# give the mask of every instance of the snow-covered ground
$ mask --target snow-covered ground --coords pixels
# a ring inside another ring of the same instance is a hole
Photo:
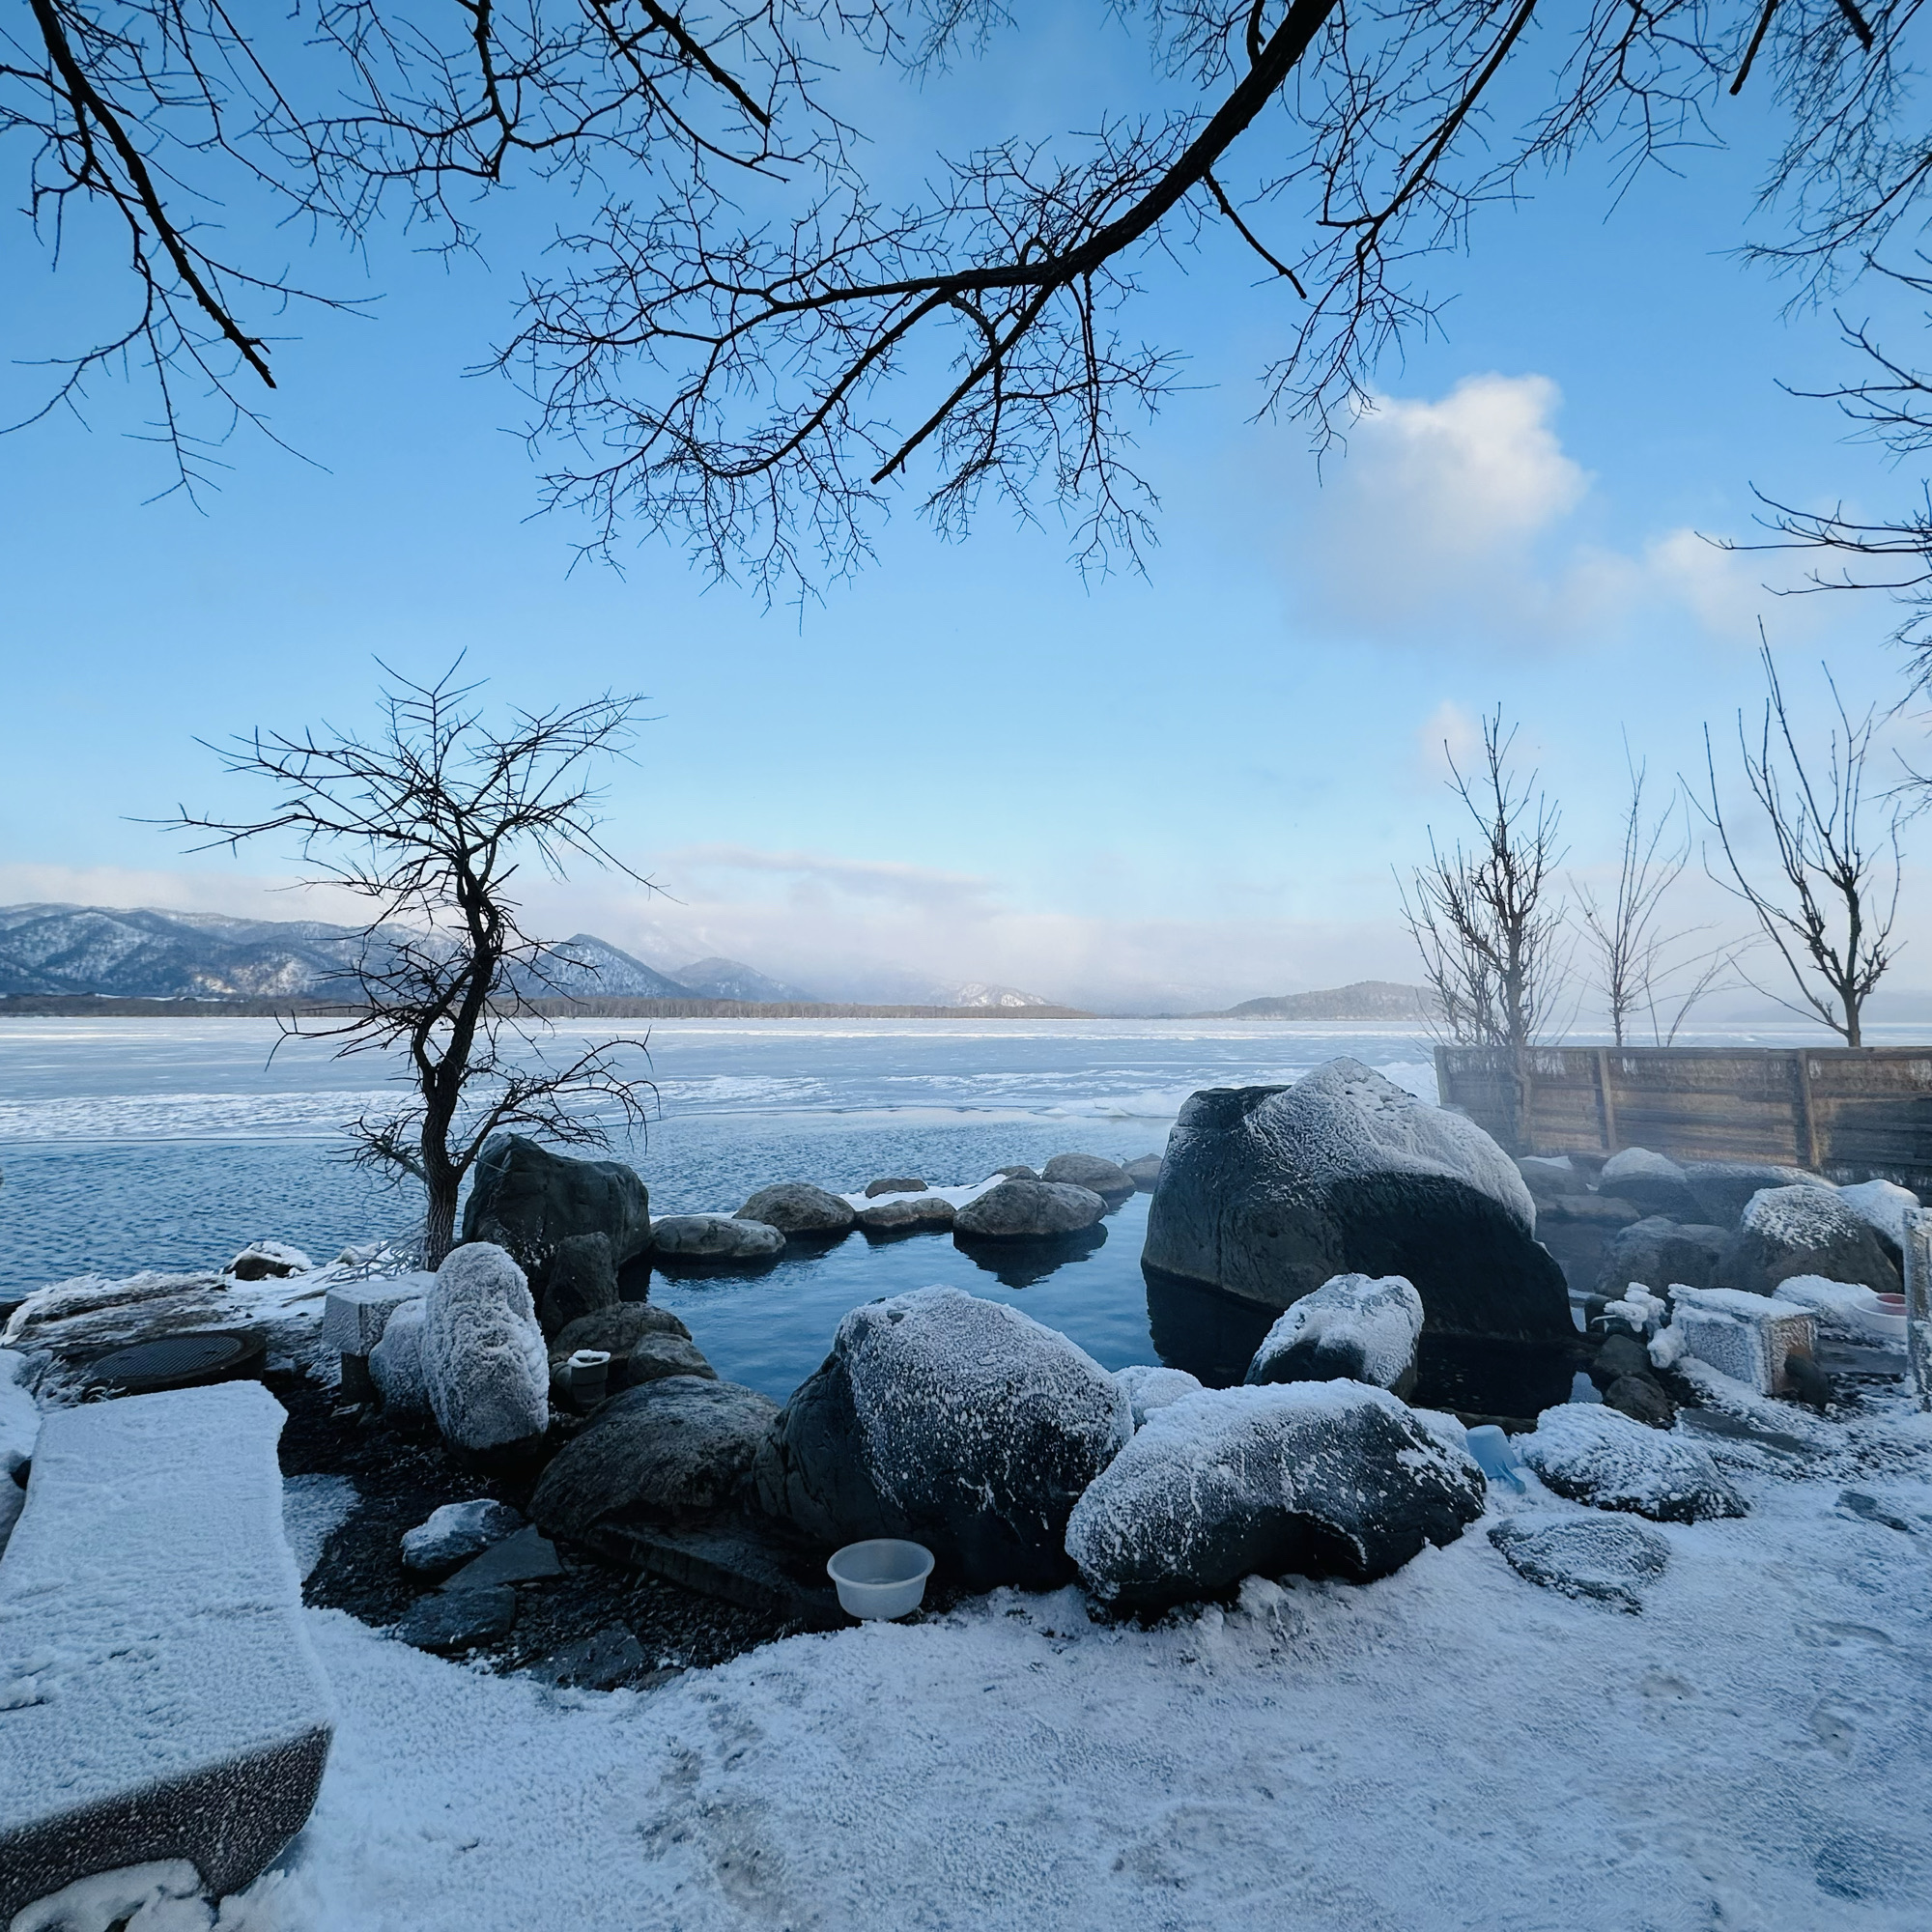
[[[1813,1462],[1725,1448],[1725,1467],[1752,1507],[1745,1519],[1661,1528],[1671,1557],[1637,1616],[1536,1587],[1509,1570],[1481,1524],[1373,1586],[1248,1582],[1237,1610],[1187,1612],[1152,1630],[1092,1624],[1081,1594],[994,1595],[926,1623],[798,1637],[643,1693],[554,1692],[413,1652],[331,1610],[310,1612],[312,1635],[341,1702],[341,1725],[317,1811],[273,1896],[275,1923],[328,1932],[524,1932],[529,1927],[699,1928],[1482,1928],[1488,1932],[1925,1928],[1932,1909],[1932,1426],[1895,1398],[1848,1429],[1820,1424]],[[1535,1489],[1511,1513],[1588,1515]],[[1840,1502],[1849,1488],[1898,1527]],[[302,1518],[333,1504],[310,1489]]]

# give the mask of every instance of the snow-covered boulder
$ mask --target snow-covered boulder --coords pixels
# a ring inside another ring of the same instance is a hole
[[[1194,1376],[1184,1371],[1161,1365],[1136,1364],[1115,1372],[1115,1379],[1128,1397],[1133,1428],[1140,1428],[1151,1412],[1186,1396],[1199,1393],[1203,1385]]]
[[[27,1357],[16,1351],[0,1349],[0,1551],[4,1548],[24,1504],[24,1491],[15,1476],[31,1460],[40,1423],[40,1410],[26,1380],[30,1365]]]
[[[523,1271],[503,1249],[491,1243],[474,1243],[455,1249],[442,1264],[427,1300],[420,1356],[431,1407],[444,1437],[453,1446],[472,1454],[512,1451],[533,1443],[549,1426],[549,1365],[545,1341]]]
[[[1054,1586],[1069,1575],[1063,1544],[1069,1509],[1133,1432],[1129,1399],[1117,1380],[1067,1338],[1003,1304],[937,1286],[864,1305],[842,1318],[828,1360],[793,1394],[757,1465],[761,1506],[827,1544],[894,1536],[924,1543],[944,1566],[973,1588]]]
[[[1638,1146],[1618,1151],[1604,1166],[1599,1179],[1599,1194],[1631,1201],[1646,1215],[1659,1215],[1685,1222],[1698,1218],[1698,1208],[1684,1168],[1664,1155]]]
[[[664,1216],[652,1224],[653,1256],[658,1261],[733,1265],[758,1264],[776,1261],[785,1248],[785,1236],[776,1227],[762,1221],[745,1220],[720,1213]]]
[[[334,1720],[333,1702],[309,1642],[295,1562],[286,1536],[276,1446],[285,1413],[260,1382],[241,1381],[49,1410],[42,1421],[28,1499],[0,1566],[0,1923],[81,1879],[159,1861],[185,1861],[216,1895],[240,1890],[271,1861],[307,1820],[324,1772]]]
[[[1121,1164],[1094,1155],[1074,1152],[1059,1154],[1050,1158],[1040,1172],[1040,1179],[1046,1183],[1070,1185],[1083,1188],[1098,1195],[1111,1206],[1125,1201],[1137,1190],[1135,1180]]]
[[[403,1417],[425,1417],[432,1412],[423,1356],[423,1345],[426,1321],[426,1297],[406,1302],[392,1312],[368,1358],[369,1374],[385,1409]]]
[[[440,1506],[425,1520],[403,1534],[399,1547],[404,1567],[414,1574],[434,1579],[445,1577],[489,1548],[524,1527],[525,1518],[511,1506],[492,1499],[481,1498]]]
[[[853,1206],[841,1197],[810,1183],[794,1181],[771,1185],[754,1192],[738,1211],[737,1218],[772,1225],[787,1236],[833,1236],[848,1231],[855,1225]]]
[[[1205,1391],[1156,1410],[1074,1505],[1065,1544],[1086,1586],[1105,1604],[1146,1609],[1227,1590],[1252,1573],[1274,1577],[1292,1572],[1366,1581],[1397,1570],[1428,1544],[1449,1543],[1484,1510],[1485,1484],[1475,1463],[1428,1431],[1406,1406],[1387,1391],[1352,1382],[1295,1383]]]
[[[1893,1319],[1876,1292],[1862,1285],[1835,1282],[1821,1276],[1804,1275],[1788,1277],[1776,1286],[1772,1299],[1800,1306],[1814,1315],[1821,1328],[1861,1342],[1877,1339],[1889,1339]]]
[[[1587,1404],[1566,1404],[1545,1409],[1534,1432],[1513,1439],[1523,1460],[1548,1486],[1561,1495],[1604,1509],[1630,1512],[1658,1520],[1689,1521],[1746,1515],[1746,1505],[1706,1453],[1682,1437],[1650,1428],[1610,1407]]]
[[[1509,1518],[1490,1529],[1490,1540],[1513,1570],[1529,1581],[1571,1597],[1595,1600],[1634,1615],[1642,1609],[1642,1590],[1663,1574],[1670,1554],[1668,1542],[1659,1533],[1623,1519],[1596,1516],[1549,1519]]]
[[[1679,1282],[1695,1287],[1714,1287],[1728,1236],[1718,1226],[1697,1223],[1684,1224],[1654,1214],[1617,1232],[1606,1245],[1596,1282],[1596,1293],[1618,1297],[1634,1282],[1657,1293]]]
[[[1674,1292],[1672,1328],[1682,1339],[1685,1351],[1764,1396],[1785,1393],[1790,1384],[1789,1363],[1794,1356],[1815,1356],[1816,1320],[1809,1306],[1724,1289],[1698,1291],[1679,1286]]]
[[[1760,1190],[1745,1207],[1739,1231],[1726,1248],[1717,1286],[1768,1296],[1779,1281],[1792,1275],[1821,1275],[1836,1281],[1861,1283],[1881,1293],[1901,1293],[1901,1278],[1875,1230],[1831,1188],[1795,1185]]]
[[[1291,1306],[1272,1326],[1256,1353],[1244,1379],[1250,1384],[1349,1380],[1393,1389],[1414,1374],[1416,1344],[1425,1319],[1421,1299],[1412,1285],[1400,1275],[1378,1279],[1361,1274],[1338,1275]]]
[[[1026,1240],[1048,1239],[1079,1232],[1096,1224],[1106,1211],[1107,1203],[1100,1194],[1083,1185],[1049,1179],[1032,1180],[1009,1179],[960,1208],[953,1224],[956,1236],[981,1240]]]
[[[288,1277],[297,1274],[312,1271],[315,1264],[306,1253],[288,1244],[270,1240],[251,1242],[222,1271],[240,1281],[248,1282]]]
[[[1696,1220],[1735,1231],[1749,1198],[1765,1189],[1801,1185],[1832,1192],[1832,1183],[1811,1172],[1772,1162],[1714,1161],[1686,1163],[1684,1173],[1697,1205]]]
[[[1883,1179],[1838,1188],[1838,1199],[1879,1235],[1890,1259],[1902,1267],[1908,1217],[1919,1208],[1918,1197],[1910,1189]]]
[[[435,1277],[422,1271],[333,1284],[327,1291],[321,1332],[323,1344],[344,1354],[367,1357],[380,1342],[389,1320],[401,1306],[427,1295]]]
[[[603,1233],[610,1240],[613,1264],[619,1268],[650,1248],[652,1236],[645,1184],[629,1167],[614,1161],[585,1160],[557,1154],[520,1134],[500,1133],[490,1137],[475,1164],[462,1226],[463,1239],[499,1244],[531,1272],[541,1271],[560,1241],[574,1235]]]
[[[1339,1273],[1402,1274],[1416,1287],[1432,1328],[1522,1339],[1560,1339],[1573,1333],[1562,1269],[1534,1236],[1535,1207],[1516,1164],[1475,1122],[1422,1102],[1356,1061],[1337,1059],[1292,1086],[1207,1090],[1186,1101],[1171,1138],[1151,1206],[1144,1260],[1151,1271],[1208,1286],[1278,1312]]]
[[[602,1529],[617,1518],[670,1522],[722,1510],[735,1499],[780,1411],[772,1399],[741,1385],[683,1375],[652,1380],[611,1399],[547,1466],[531,1499],[530,1516],[544,1533],[598,1548]]]

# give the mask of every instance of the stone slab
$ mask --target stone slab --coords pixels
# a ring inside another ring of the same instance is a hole
[[[366,1357],[378,1344],[392,1313],[405,1302],[426,1296],[436,1278],[424,1272],[407,1275],[345,1283],[329,1288],[326,1298],[321,1332],[322,1342],[343,1354]]]

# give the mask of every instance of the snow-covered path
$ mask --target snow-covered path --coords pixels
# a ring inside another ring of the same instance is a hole
[[[527,1932],[527,1928],[1483,1928],[1489,1932],[1926,1927],[1932,1902],[1932,1429],[1896,1411],[1865,1427],[1863,1491],[1916,1533],[1861,1519],[1837,1503],[1846,1479],[1794,1481],[1733,1463],[1750,1518],[1664,1530],[1673,1557],[1639,1617],[1534,1587],[1507,1569],[1479,1523],[1457,1544],[1371,1587],[1249,1582],[1237,1612],[1209,1609],[1151,1631],[1091,1625],[1080,1594],[990,1597],[933,1623],[800,1637],[643,1693],[556,1693],[439,1661],[375,1635],[340,1612],[311,1612],[316,1644],[344,1705],[335,1756],[284,1898],[327,1932]]]

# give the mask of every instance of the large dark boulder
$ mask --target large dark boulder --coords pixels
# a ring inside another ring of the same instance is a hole
[[[856,1222],[853,1208],[846,1200],[811,1183],[794,1181],[774,1184],[756,1191],[738,1211],[737,1218],[771,1225],[788,1236],[834,1236],[850,1231]]]
[[[948,1573],[973,1588],[1055,1586],[1071,1576],[1063,1545],[1068,1512],[1132,1433],[1130,1401],[1118,1382],[1068,1339],[1010,1308],[953,1289],[932,1288],[860,1306],[841,1320],[829,1359],[792,1396],[757,1462],[759,1505],[825,1545],[894,1536],[925,1544]]]
[[[1819,1176],[1801,1169],[1766,1162],[1689,1162],[1683,1171],[1698,1211],[1683,1217],[1731,1230],[1738,1228],[1745,1208],[1753,1195],[1766,1189],[1800,1185],[1832,1192],[1831,1183]]]
[[[977,1197],[957,1211],[953,1224],[956,1238],[968,1240],[1042,1240],[1071,1235],[1095,1225],[1107,1208],[1103,1196],[1084,1186],[1064,1182],[1011,1179]]]
[[[770,1223],[710,1212],[661,1217],[653,1226],[653,1256],[658,1263],[697,1268],[767,1264],[777,1260],[785,1248],[785,1235]]]
[[[1134,1179],[1122,1165],[1104,1158],[1083,1153],[1062,1153],[1050,1158],[1039,1174],[1042,1181],[1083,1187],[1098,1195],[1112,1207],[1123,1202],[1137,1190]]]
[[[681,1375],[653,1380],[610,1400],[551,1463],[532,1495],[528,1514],[546,1535],[596,1546],[599,1529],[613,1520],[676,1521],[716,1513],[733,1502],[779,1412],[771,1398],[737,1384]]]
[[[1430,1544],[1445,1545],[1484,1512],[1485,1482],[1473,1460],[1425,1429],[1413,1412],[1387,1391],[1346,1381],[1208,1390],[1152,1411],[1122,1451],[1082,1495],[1069,1520],[1065,1543],[1087,1587],[1105,1603],[1123,1608],[1153,1608],[1228,1590],[1250,1574],[1333,1576],[1359,1582],[1389,1575]]]
[[[1607,1245],[1594,1286],[1595,1292],[1612,1299],[1621,1298],[1630,1283],[1639,1283],[1661,1296],[1668,1287],[1680,1284],[1700,1290],[1717,1286],[1719,1264],[1729,1236],[1717,1226],[1680,1223],[1651,1215],[1620,1231]]]
[[[1678,1435],[1667,1435],[1607,1406],[1570,1404],[1544,1409],[1535,1431],[1515,1439],[1520,1455],[1547,1486],[1565,1497],[1603,1509],[1638,1514],[1659,1521],[1691,1521],[1745,1515],[1747,1507],[1704,1451]]]
[[[631,1384],[676,1374],[715,1375],[693,1344],[689,1329],[675,1314],[646,1302],[627,1301],[590,1313],[569,1323],[552,1340],[550,1353],[554,1388],[560,1368],[577,1350],[597,1350],[611,1355],[607,1386],[612,1394]]]
[[[1403,1275],[1419,1291],[1431,1329],[1525,1339],[1563,1339],[1574,1333],[1562,1269],[1534,1236],[1535,1205],[1512,1159],[1472,1122],[1417,1099],[1358,1062],[1337,1059],[1292,1086],[1207,1090],[1189,1098],[1172,1134],[1151,1206],[1144,1261],[1153,1272],[1206,1285],[1278,1312],[1337,1274]]]
[[[545,1275],[537,1311],[546,1336],[554,1336],[574,1321],[620,1302],[618,1278],[608,1236],[599,1232],[567,1236],[557,1243]]]
[[[1903,1292],[1899,1271],[1887,1253],[1881,1236],[1831,1188],[1800,1184],[1764,1189],[1753,1195],[1744,1210],[1740,1231],[1727,1244],[1719,1269],[1718,1286],[1769,1296],[1779,1281],[1798,1276],[1820,1276],[1835,1282],[1864,1285],[1883,1294]]]
[[[1630,1201],[1644,1215],[1660,1215],[1682,1221],[1700,1219],[1698,1204],[1688,1181],[1686,1170],[1668,1157],[1638,1146],[1616,1152],[1603,1167],[1599,1179],[1599,1195]]]
[[[609,1239],[612,1264],[619,1268],[651,1246],[646,1185],[629,1167],[614,1161],[584,1160],[556,1154],[521,1135],[503,1133],[489,1139],[475,1164],[461,1229],[464,1241],[491,1241],[506,1249],[527,1272],[540,1275],[563,1240],[576,1236],[600,1233]]]

